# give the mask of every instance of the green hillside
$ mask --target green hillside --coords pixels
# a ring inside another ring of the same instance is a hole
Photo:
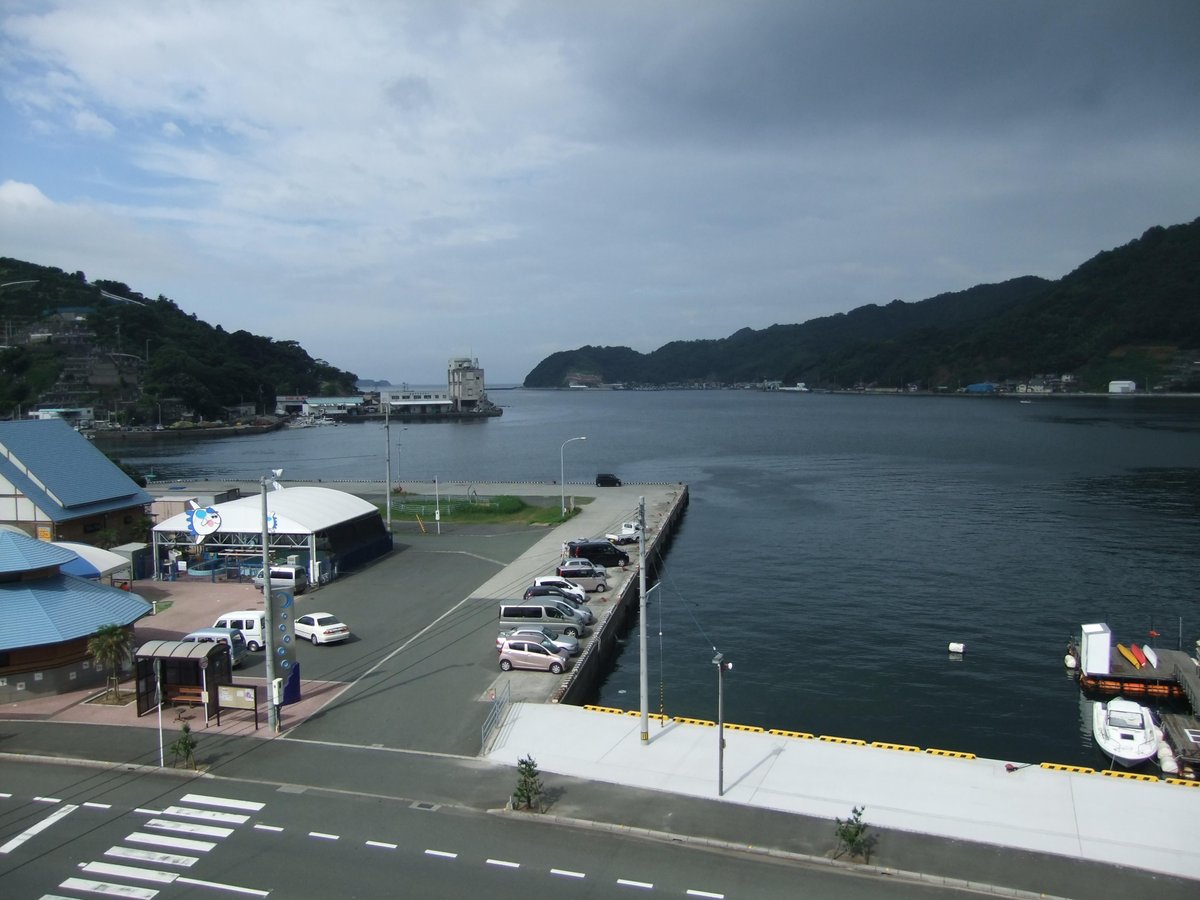
[[[163,295],[150,300],[118,281],[88,282],[82,272],[71,273],[10,258],[0,258],[0,319],[6,328],[0,356],[0,416],[8,417],[39,403],[66,406],[88,406],[111,413],[123,424],[153,424],[166,407],[171,421],[183,413],[213,421],[225,417],[227,406],[252,405],[260,412],[273,411],[276,394],[310,393],[353,394],[356,376],[313,358],[296,343],[213,326],[184,311]]]
[[[1080,389],[1104,389],[1111,378],[1127,378],[1165,390],[1200,390],[1196,373],[1188,368],[1200,346],[1200,219],[1180,226],[1153,228],[1123,247],[1101,253],[1057,282],[1029,276],[918,301],[871,305],[797,325],[776,325],[761,330],[743,329],[722,340],[675,341],[645,355],[624,347],[588,347],[552,354],[536,366],[525,379],[526,387],[560,387],[572,383],[624,383],[628,385],[733,384],[773,380],[832,389],[877,386],[953,389],[976,381],[1026,381],[1041,375],[1073,373]]]

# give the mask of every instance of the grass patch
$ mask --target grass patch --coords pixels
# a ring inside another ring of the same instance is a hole
[[[440,509],[441,521],[463,523],[515,523],[535,525],[556,525],[563,521],[560,515],[559,498],[553,498],[553,505],[530,504],[518,497],[504,495],[488,498],[478,498],[473,502],[461,499],[442,499],[439,504],[435,498],[407,496],[399,502],[393,500],[392,508],[393,516],[407,517],[418,516],[427,523],[434,521],[436,511]],[[574,510],[567,515],[567,520],[577,514],[578,510]]]

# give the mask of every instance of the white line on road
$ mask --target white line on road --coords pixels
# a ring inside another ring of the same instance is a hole
[[[203,825],[186,822],[179,822],[163,819],[153,819],[145,823],[145,827],[150,827],[168,831],[222,838],[227,837],[233,833],[233,829],[224,827]]]
[[[553,875],[582,879],[586,877],[585,873],[568,870],[564,870],[552,868],[549,872]]]
[[[693,896],[707,898],[713,898],[713,900],[724,900],[725,895],[722,893],[708,892],[694,889],[690,889],[685,893],[689,896]]]
[[[46,818],[17,835],[0,847],[0,854],[7,854],[52,825],[77,809],[77,806],[68,804],[55,811]]]
[[[485,861],[490,865],[513,868],[520,868],[520,863],[489,858]]]
[[[195,794],[187,794],[181,799],[181,803],[190,803],[255,812],[261,811],[265,807],[265,803]]]
[[[176,884],[188,884],[202,887],[206,887],[238,893],[261,897],[265,897],[270,894],[270,890],[263,890],[222,883],[194,879],[181,876],[177,879]]]
[[[143,808],[135,808],[133,812],[147,815],[156,816],[161,814],[161,810],[155,810]]]
[[[431,849],[427,849],[423,852],[427,855],[445,858],[456,859],[458,855],[456,852],[440,851]]]
[[[134,848],[124,847],[117,845],[106,851],[105,855],[119,858],[136,860],[166,865],[173,865],[189,867],[198,861],[198,857]]]
[[[141,832],[133,832],[124,839],[127,841],[155,846],[198,852],[208,852],[216,846],[214,842],[172,837]]]
[[[285,829],[281,826],[277,826],[258,823],[254,825],[254,830],[259,830],[275,832],[281,832]]]
[[[624,879],[618,879],[616,884],[624,886],[633,887],[643,889],[653,889],[653,884],[649,883]]]
[[[218,822],[230,825],[244,824],[250,817],[244,814],[223,812],[212,810],[178,806],[169,806],[163,810],[163,815],[169,815],[184,818],[190,818],[203,821]]]
[[[4,792],[0,792],[0,798],[5,799],[11,798],[13,795],[10,793]]]
[[[136,887],[132,886],[77,878],[70,878],[59,884],[60,888],[92,893],[111,895],[138,900],[151,900],[158,895],[158,889]]]
[[[36,796],[32,798],[34,802],[42,802],[52,804],[57,804],[63,801],[59,798]]]
[[[309,836],[315,838],[334,841],[339,840],[340,835],[310,831]]]
[[[96,802],[83,802],[82,807],[101,809],[111,809],[113,805],[109,804]]]
[[[100,862],[91,862],[81,867],[83,871],[91,874],[170,884],[178,877],[178,873],[155,870],[117,864]]]
[[[368,840],[364,843],[368,846],[377,847],[387,849],[397,849],[398,844],[394,843]]]

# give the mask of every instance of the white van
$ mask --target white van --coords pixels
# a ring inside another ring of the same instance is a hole
[[[304,567],[296,565],[270,565],[270,584],[271,590],[285,590],[297,594],[303,593],[308,585],[308,573]],[[261,568],[253,579],[254,585],[260,589],[263,587],[263,578]]]
[[[236,668],[241,664],[249,647],[244,635],[240,629],[221,627],[214,627],[195,630],[180,639],[184,642],[192,642],[205,643],[210,642],[227,644],[230,648],[231,668]]]
[[[501,603],[499,609],[499,629],[510,629],[530,625],[543,625],[549,627],[558,633],[580,638],[588,633],[587,625],[579,611],[572,607],[563,600],[548,601],[548,598],[541,598],[548,602],[521,602]]]
[[[265,613],[261,610],[243,610],[225,613],[213,623],[213,628],[235,629],[241,632],[245,639],[247,649],[251,651],[257,651],[265,647]]]

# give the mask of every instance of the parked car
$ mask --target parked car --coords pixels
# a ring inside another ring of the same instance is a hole
[[[595,480],[596,486],[606,487],[617,486],[622,486],[622,481],[616,475],[609,473],[598,473]]]
[[[233,628],[203,628],[192,632],[181,638],[182,642],[191,642],[206,643],[210,642],[223,643],[229,646],[230,652],[231,668],[237,668],[242,662],[247,651],[247,643],[243,634],[240,630]]]
[[[544,601],[517,601],[501,603],[499,607],[499,629],[509,629],[531,625],[546,625],[569,636],[581,636],[586,634],[591,619],[583,614],[587,607],[576,608],[563,598],[544,598]]]
[[[565,578],[557,576],[539,576],[534,579],[534,586],[546,586],[559,588],[567,594],[575,596],[581,603],[586,601],[586,590],[581,586]]]
[[[604,535],[609,542],[618,545],[635,543],[639,542],[642,530],[641,526],[639,522],[623,522],[617,531]]]
[[[556,569],[556,574],[582,587],[586,590],[593,590],[599,592],[608,591],[608,576],[605,568],[586,559],[568,558],[561,563]]]
[[[502,631],[498,634],[496,642],[497,651],[502,650],[504,641],[508,639],[547,640],[559,650],[565,651],[570,657],[580,653],[580,644],[577,638],[569,635],[557,635],[552,629],[545,626],[521,626],[508,631]]]
[[[293,565],[271,565],[270,570],[270,590],[286,590],[296,594],[304,593],[308,585],[308,572],[304,567]],[[263,578],[262,569],[260,566],[252,580],[254,585],[261,590],[263,586]]]
[[[613,566],[625,567],[629,564],[630,558],[628,554],[607,540],[592,540],[588,541],[572,541],[568,543],[568,556],[587,559],[594,563],[608,567]]]
[[[517,668],[547,670],[554,674],[560,674],[567,668],[568,657],[565,651],[559,650],[547,640],[525,639],[505,639],[499,654],[499,665],[502,670],[507,671]]]
[[[294,629],[297,638],[308,638],[314,645],[347,640],[350,636],[350,628],[333,615],[327,612],[319,612],[302,615],[295,620]]]
[[[590,607],[573,595],[564,593],[560,589],[552,587],[535,585],[526,590],[523,601],[530,602],[558,601],[573,609],[582,619],[585,624],[593,624],[596,620],[595,616]]]

